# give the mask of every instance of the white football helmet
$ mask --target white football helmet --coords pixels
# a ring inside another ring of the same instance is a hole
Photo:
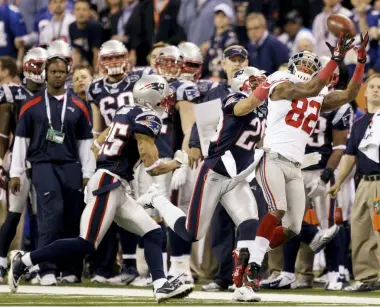
[[[72,63],[73,63],[72,56],[72,49],[68,43],[63,40],[54,40],[47,48],[48,58],[56,57],[65,58],[68,63],[68,71],[71,72],[73,66]]]
[[[266,76],[258,69],[254,67],[247,67],[242,69],[241,69],[234,73],[231,83],[231,89],[235,92],[243,92],[249,95],[257,86],[266,80]]]
[[[133,96],[136,104],[143,107],[147,107],[155,111],[161,116],[165,111],[170,114],[175,103],[174,97],[172,93],[166,80],[162,76],[156,75],[147,75],[139,79],[134,86],[133,91]]]
[[[320,61],[317,55],[311,52],[307,51],[303,51],[298,53],[297,53],[290,58],[288,64],[288,68],[289,72],[296,76],[299,79],[304,82],[311,80],[311,78],[319,72],[322,66]]]
[[[168,46],[162,48],[156,60],[157,73],[163,77],[169,82],[171,82],[179,78],[181,74],[183,66],[183,55],[178,47],[174,46]]]
[[[31,80],[36,83],[41,84],[45,82],[45,78],[46,76],[44,67],[47,59],[48,58],[48,54],[46,50],[40,47],[34,47],[27,52],[23,59],[23,73],[26,78]]]
[[[334,72],[330,80],[330,82],[329,87],[330,85],[333,89],[336,86],[339,80],[339,67],[337,67],[334,71]],[[319,59],[321,63],[322,68],[325,67],[330,60],[331,58],[327,56],[320,56]]]
[[[189,42],[185,42],[178,45],[178,47],[182,53],[184,59],[184,63],[181,75],[182,79],[195,82],[200,79],[201,73],[202,71],[203,57],[199,47],[193,43]]]
[[[129,61],[128,63],[129,54],[127,49],[123,43],[119,41],[115,40],[110,40],[102,44],[100,48],[99,55],[99,65],[104,71],[107,75],[118,75],[123,74],[128,71],[129,67]]]

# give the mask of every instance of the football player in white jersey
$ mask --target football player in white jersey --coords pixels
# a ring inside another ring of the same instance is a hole
[[[265,153],[256,172],[257,178],[268,204],[268,212],[262,220],[259,226],[253,249],[254,253],[250,255],[249,263],[246,269],[246,276],[254,289],[259,286],[259,270],[265,254],[269,248],[274,248],[282,244],[287,240],[300,232],[305,209],[305,198],[304,185],[301,170],[305,155],[305,148],[310,135],[314,129],[320,113],[333,110],[354,99],[359,91],[362,81],[366,59],[366,53],[365,48],[368,43],[368,34],[361,36],[361,43],[359,47],[354,47],[358,57],[358,62],[353,76],[346,90],[332,92],[324,96],[319,93],[328,84],[333,73],[337,66],[343,59],[348,50],[352,49],[352,40],[348,41],[342,34],[335,49],[329,45],[332,55],[331,61],[320,71],[321,63],[315,54],[308,52],[302,52],[293,56],[289,61],[288,66],[289,72],[276,72],[268,78],[269,85],[268,106],[269,110],[266,133],[263,146]],[[282,226],[278,225],[282,222]]]

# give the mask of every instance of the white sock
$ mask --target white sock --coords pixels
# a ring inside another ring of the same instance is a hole
[[[342,275],[346,274],[345,273],[345,269],[343,265],[339,265],[339,273]]]
[[[22,262],[28,267],[33,266],[33,264],[31,260],[30,253],[27,253],[23,255],[21,259]]]
[[[252,247],[249,251],[250,252],[250,256],[249,263],[255,262],[257,264],[261,266],[262,263],[268,247],[270,242],[269,241],[269,240],[263,237],[257,236]]]
[[[248,249],[250,252],[254,245],[254,240],[239,240],[237,243],[237,249],[245,248],[249,248]]]
[[[168,272],[167,259],[167,253],[162,253],[163,261],[163,267],[165,275],[166,277]]]
[[[137,247],[136,250],[136,264],[137,270],[140,276],[142,276],[146,277],[148,274],[149,269],[145,260],[144,249]]]
[[[184,255],[184,269],[188,272],[186,273],[191,273],[190,263],[191,257],[191,255]]]
[[[4,268],[7,268],[8,262],[6,257],[0,257],[0,266]]]
[[[180,209],[172,204],[165,196],[161,195],[154,197],[153,202],[154,207],[158,210],[163,218],[171,229],[174,230],[174,226],[176,221],[181,217],[186,217],[185,213]]]
[[[163,286],[163,284],[168,280],[165,278],[160,278],[160,279],[153,281],[153,286],[155,290]]]

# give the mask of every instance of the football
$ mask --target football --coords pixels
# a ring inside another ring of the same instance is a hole
[[[341,14],[333,14],[328,17],[327,22],[327,26],[329,30],[335,37],[339,37],[340,33],[342,33],[342,32],[347,35],[348,35],[350,39],[356,35],[356,27],[352,20],[345,16]]]

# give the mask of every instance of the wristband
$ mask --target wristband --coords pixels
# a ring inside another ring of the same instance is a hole
[[[269,94],[270,85],[266,82],[262,83],[252,92],[252,95],[256,98],[261,101],[265,101],[267,98]],[[265,85],[267,86],[264,86]]]
[[[94,140],[94,144],[100,151],[101,147],[101,146],[97,140]]]
[[[158,159],[158,160],[154,162],[151,166],[147,167],[145,167],[145,169],[147,172],[152,170],[158,166],[161,162],[161,159]]]
[[[356,67],[353,75],[351,81],[357,83],[357,84],[361,84],[363,80],[364,71],[365,67],[365,64],[360,62],[359,61],[356,65]]]
[[[334,169],[330,168],[327,168],[323,170],[320,176],[320,178],[323,182],[327,184],[333,176],[334,174]]]
[[[322,80],[326,81],[330,79],[330,78],[333,74],[338,65],[338,63],[334,60],[330,60],[324,68],[318,73],[318,77]]]
[[[339,149],[344,150],[346,149],[346,145],[336,145],[338,146],[333,146],[332,149],[335,150]]]
[[[96,136],[98,136],[102,133],[100,132],[98,132],[94,130],[92,130],[92,134]]]

